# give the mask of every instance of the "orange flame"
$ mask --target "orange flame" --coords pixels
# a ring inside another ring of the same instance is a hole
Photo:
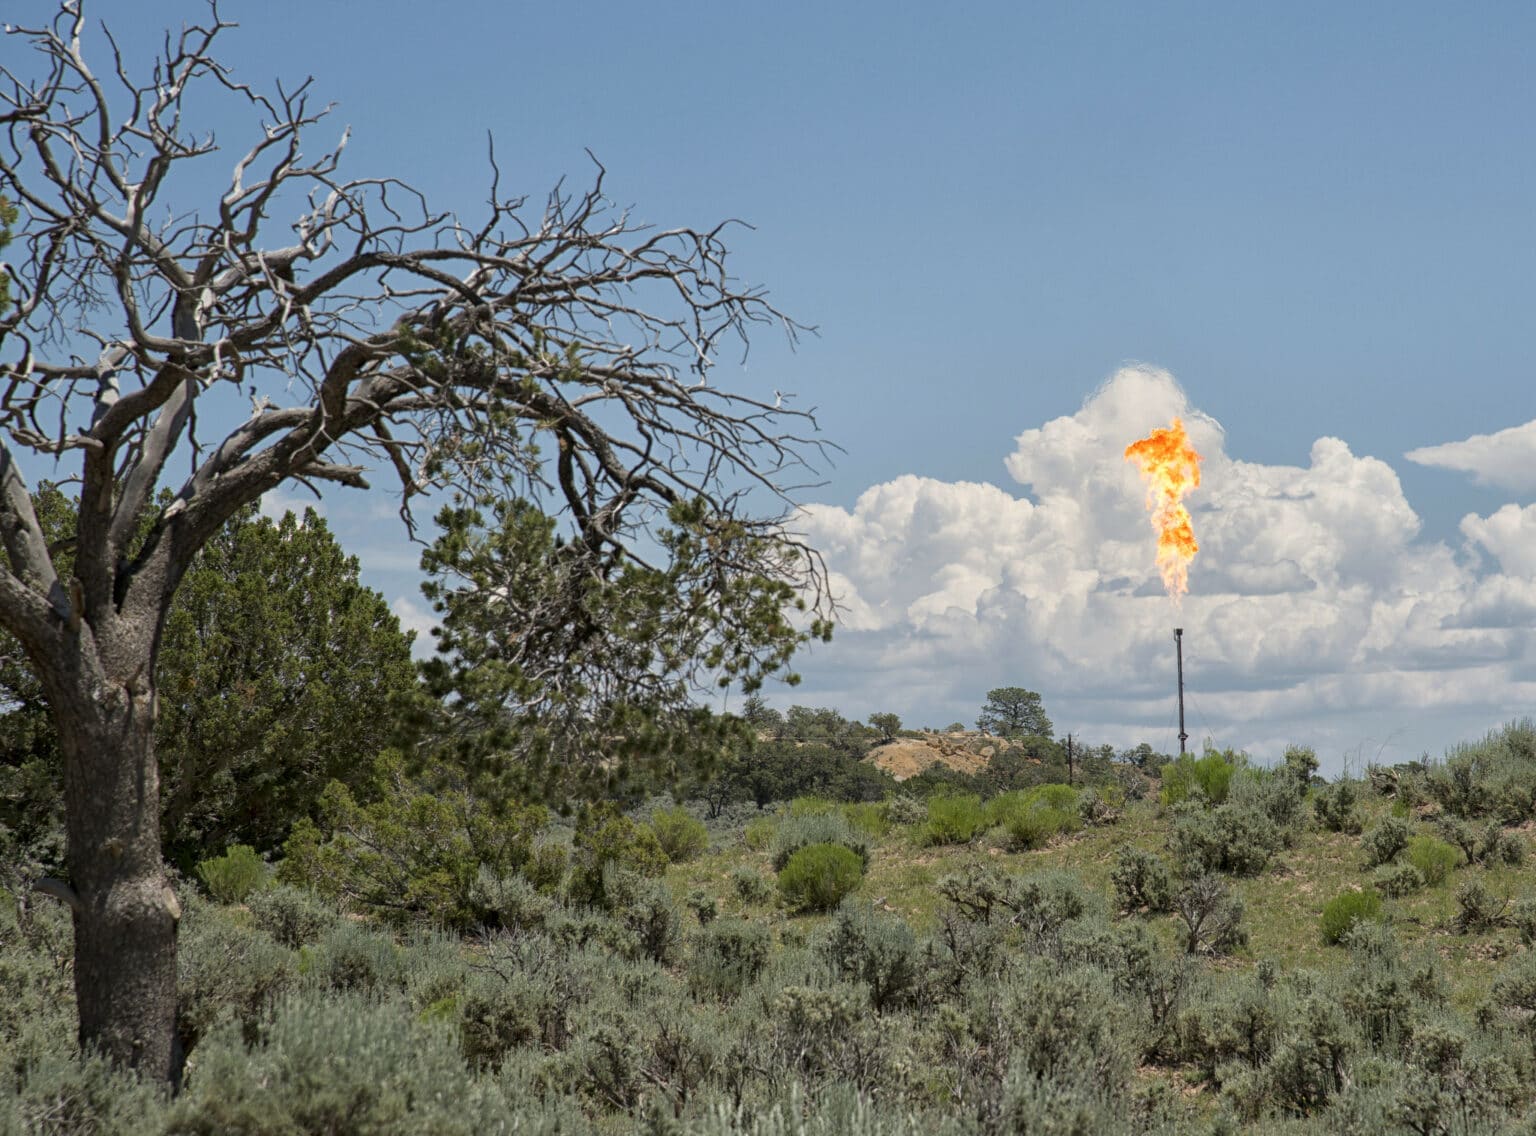
[[[1200,484],[1199,463],[1203,460],[1190,443],[1181,420],[1175,416],[1170,427],[1154,429],[1149,436],[1131,444],[1124,451],[1124,459],[1136,462],[1148,487],[1147,506],[1152,514],[1152,526],[1158,535],[1157,564],[1169,595],[1176,602],[1187,590],[1188,567],[1199,548],[1194,536],[1190,515],[1183,503],[1184,496]]]

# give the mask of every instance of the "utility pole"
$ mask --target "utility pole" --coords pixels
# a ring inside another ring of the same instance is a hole
[[[1074,780],[1073,773],[1073,738],[1071,733],[1069,733],[1066,740],[1066,744],[1068,771],[1068,785],[1071,786]]]
[[[1184,755],[1186,751],[1187,734],[1185,728],[1184,685],[1182,654],[1182,628],[1176,628],[1175,632],[1178,666],[1178,692],[1179,726],[1180,756]]]

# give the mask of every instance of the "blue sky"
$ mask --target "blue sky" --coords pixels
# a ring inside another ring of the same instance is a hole
[[[591,149],[608,168],[610,195],[662,226],[740,217],[757,227],[734,240],[737,271],[819,332],[793,352],[770,333],[758,337],[744,375],[729,359],[717,382],[794,392],[845,452],[806,500],[865,619],[804,659],[805,685],[774,700],[835,703],[852,716],[893,709],[915,725],[973,718],[989,685],[1038,688],[1061,729],[1117,742],[1169,743],[1159,667],[1174,615],[1143,595],[1137,617],[1100,604],[1138,540],[1153,574],[1150,534],[1098,499],[1129,491],[1116,468],[1071,447],[1049,471],[1027,449],[1090,427],[1180,409],[1213,419],[1222,475],[1290,493],[1324,467],[1362,474],[1350,507],[1269,518],[1286,531],[1223,546],[1230,565],[1198,561],[1183,619],[1209,707],[1190,730],[1272,755],[1285,739],[1315,743],[1331,768],[1351,756],[1416,757],[1530,709],[1527,559],[1536,559],[1536,511],[1530,513],[1536,436],[1442,452],[1431,466],[1404,455],[1530,422],[1536,183],[1536,10],[1527,5],[819,5],[454,3],[440,19],[416,4],[264,1],[223,6],[243,27],[227,36],[223,57],[246,82],[315,75],[315,91],[353,131],[346,171],[399,174],[466,214],[485,196],[487,131],[494,134],[505,180],[538,198],[561,174],[582,182]],[[1038,532],[1018,547],[991,542],[1009,511],[978,488],[989,484],[1015,500],[1070,502],[1097,540],[1039,580],[1008,557],[1050,561]],[[408,610],[413,552],[380,532],[374,503],[332,495],[325,512],[378,587]],[[860,496],[898,484],[944,515],[926,529],[903,512],[902,587],[880,576],[860,535],[896,529]],[[1404,628],[1467,624],[1477,588],[1506,597],[1493,643],[1451,649]],[[1395,562],[1399,578],[1312,564],[1293,587],[1275,581],[1336,535],[1340,554]],[[1332,630],[1329,647],[1239,651],[1278,619]],[[1203,507],[1260,519],[1235,482],[1190,500],[1199,534]],[[135,3],[140,30],[182,21],[195,4]],[[1096,579],[1071,618],[1047,598],[1077,572]],[[1374,512],[1401,521],[1377,546],[1347,550]],[[1376,465],[1322,465],[1313,444],[1328,437]],[[1419,603],[1418,624],[1384,614]],[[1273,606],[1284,593],[1305,598],[1304,610]],[[981,560],[948,555],[966,540]],[[45,10],[24,0],[12,20]]]

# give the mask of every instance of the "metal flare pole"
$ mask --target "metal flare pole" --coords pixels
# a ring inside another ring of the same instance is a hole
[[[1175,636],[1177,653],[1178,679],[1179,737],[1181,757],[1186,753],[1186,744],[1188,736],[1185,729],[1184,686],[1184,680],[1182,654],[1182,628],[1175,628]]]

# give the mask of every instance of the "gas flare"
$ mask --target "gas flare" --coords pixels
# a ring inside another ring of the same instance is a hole
[[[1199,547],[1195,539],[1190,515],[1183,503],[1184,496],[1200,484],[1199,464],[1203,459],[1190,443],[1181,420],[1175,416],[1170,427],[1154,429],[1149,436],[1131,444],[1124,451],[1124,459],[1136,462],[1148,487],[1147,502],[1153,529],[1159,535],[1156,561],[1168,594],[1176,603],[1187,590],[1188,567]]]

